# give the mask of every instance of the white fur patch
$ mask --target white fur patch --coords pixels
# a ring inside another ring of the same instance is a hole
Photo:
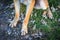
[[[20,4],[18,0],[17,2],[16,0],[15,5],[16,9],[15,7],[16,11],[18,11],[19,13],[20,9]]]
[[[40,2],[41,9],[46,9],[46,6],[43,0],[41,1]]]
[[[39,9],[46,9],[46,6],[43,0],[41,0],[36,3],[34,8]]]

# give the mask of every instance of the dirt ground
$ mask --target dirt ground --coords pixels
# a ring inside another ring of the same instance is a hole
[[[33,14],[31,15],[31,17],[28,26],[29,26],[28,28],[29,28],[29,31],[28,31],[29,33],[26,35],[25,36],[22,36],[20,35],[21,33],[22,22],[25,16],[24,13],[26,12],[24,11],[25,10],[23,6],[23,9],[22,9],[24,12],[21,13],[19,22],[18,22],[17,26],[15,28],[12,28],[9,26],[10,23],[13,19],[14,18],[14,6],[13,6],[14,4],[13,4],[13,1],[10,2],[9,1],[8,2],[5,0],[2,1],[2,0],[0,0],[0,40],[60,40],[60,35],[59,34],[60,34],[60,8],[58,10],[52,9],[53,12],[52,12],[54,16],[54,19],[52,20],[48,18],[48,19],[45,19],[41,16],[42,15],[41,13],[40,10],[36,10],[34,9],[34,11]],[[35,26],[38,30],[35,29]],[[36,15],[34,14],[37,13]],[[39,15],[38,13],[40,13]],[[39,29],[40,26],[40,29]],[[32,16],[32,15],[34,15]],[[38,15],[36,16],[36,15]],[[24,10],[23,9],[24,9]]]

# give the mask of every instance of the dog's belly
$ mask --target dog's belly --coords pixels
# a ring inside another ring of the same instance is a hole
[[[47,9],[46,5],[44,1],[45,0],[35,0],[35,3],[34,8],[37,9],[43,9],[43,10]],[[22,0],[19,2],[27,6],[28,4],[29,6],[30,1],[28,0]]]
[[[36,0],[34,8],[37,9],[44,9],[42,10],[47,9],[46,2],[45,4],[44,0]]]

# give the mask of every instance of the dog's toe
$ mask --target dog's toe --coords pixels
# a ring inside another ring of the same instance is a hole
[[[46,20],[47,18],[47,16],[46,15],[42,15],[42,18],[43,16]]]
[[[26,30],[25,28],[21,30],[21,35],[26,35],[28,33],[27,28]]]
[[[16,27],[17,22],[13,20],[13,22],[12,20],[9,26],[14,27]]]
[[[54,19],[53,14],[48,14],[48,16],[50,19]]]

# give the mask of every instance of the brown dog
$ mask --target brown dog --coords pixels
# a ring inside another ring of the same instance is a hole
[[[48,14],[48,17],[52,19],[53,17],[52,13],[51,12],[49,7],[48,0],[14,0],[15,13],[15,15],[14,20],[11,22],[10,26],[12,27],[16,26],[17,23],[19,19],[20,14],[19,16],[20,12],[20,3],[22,3],[26,5],[27,6],[26,9],[26,15],[22,25],[21,35],[26,35],[24,34],[28,33],[27,28],[28,22],[31,14],[33,10],[33,8],[38,9],[43,9],[44,10],[43,15],[43,17],[46,17],[46,13],[47,15]],[[47,12],[48,12],[48,13],[47,13]]]

